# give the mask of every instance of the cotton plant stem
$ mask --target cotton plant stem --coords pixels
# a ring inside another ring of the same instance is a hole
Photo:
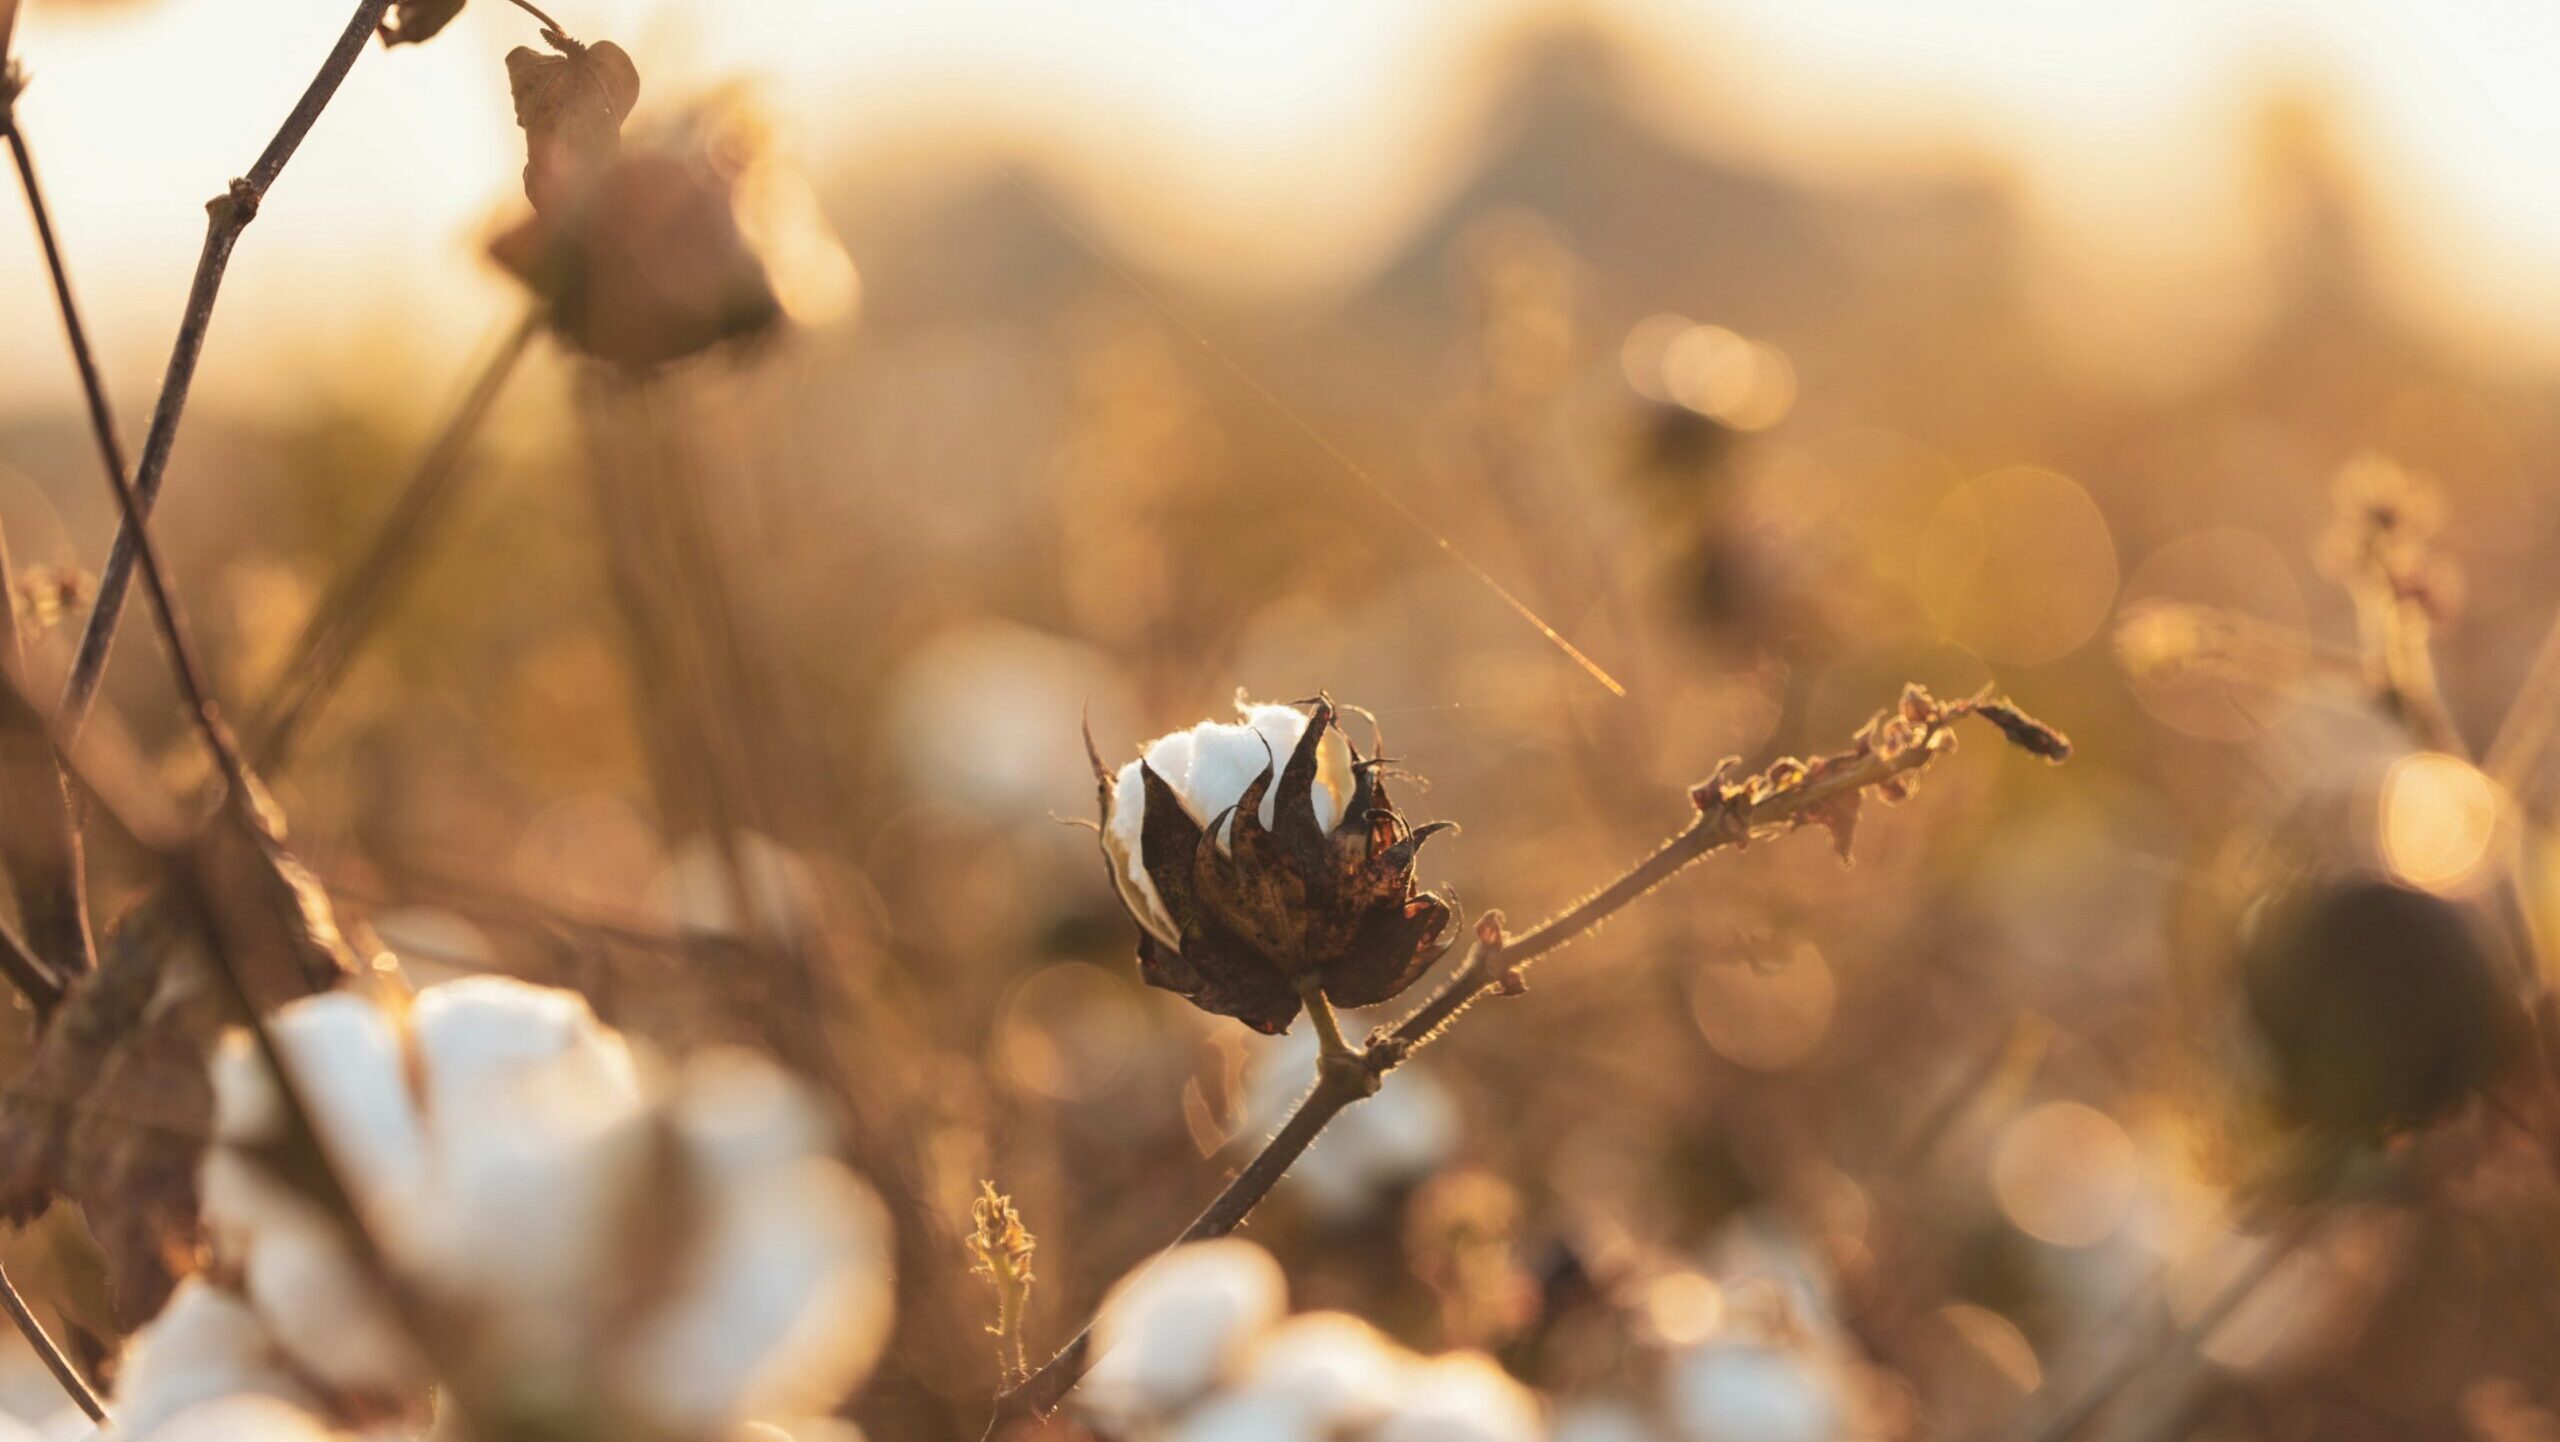
[[[2019,1442],[2071,1442],[2162,1359],[2187,1354],[2204,1343],[2291,1257],[2315,1234],[2327,1215],[2325,1208],[2305,1207],[2262,1246],[2258,1254],[2185,1324],[2165,1329],[2146,1344],[2126,1349],[2102,1374],[2067,1403],[2019,1436]]]
[[[242,233],[257,214],[264,199],[373,36],[393,0],[360,0],[352,17],[299,101],[249,171],[208,204],[208,227],[187,302],[139,460],[128,487],[133,500],[102,574],[95,603],[78,645],[60,709],[63,725],[76,735],[102,678],[141,546],[134,521],[149,514],[158,497],[227,266]]]
[[[1715,852],[1797,828],[1829,805],[1923,767],[1949,747],[1951,723],[1983,706],[1984,696],[1947,707],[1906,748],[1857,752],[1796,784],[1729,801],[1709,799],[1701,786],[1697,819],[1609,884],[1522,934],[1505,935],[1498,913],[1487,913],[1464,961],[1425,1002],[1394,1025],[1373,1035],[1365,1049],[1322,1057],[1314,1086],[1265,1145],[1170,1245],[1229,1236],[1340,1112],[1377,1091],[1387,1073],[1437,1036],[1488,991],[1517,991],[1523,967],[1587,934],[1692,863]],[[1029,1378],[1000,1395],[985,1435],[992,1440],[1008,1421],[1049,1413],[1081,1379],[1090,1363],[1093,1323],[1089,1323]]]
[[[264,770],[286,761],[308,725],[344,680],[354,658],[423,556],[422,540],[453,508],[463,493],[471,448],[505,386],[539,334],[543,314],[534,307],[517,320],[475,377],[407,478],[391,508],[358,560],[340,571],[305,623],[251,732],[254,763]]]
[[[23,1337],[72,1400],[91,1421],[104,1427],[110,1419],[95,1390],[45,1329],[4,1269],[0,1269],[0,1306],[4,1306]]]

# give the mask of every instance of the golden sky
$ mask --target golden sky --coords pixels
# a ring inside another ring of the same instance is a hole
[[[2391,286],[2411,314],[2511,362],[2560,363],[2560,88],[2547,79],[2560,47],[2560,7],[2476,0],[1859,0],[1306,0],[560,0],[554,11],[579,34],[623,40],[661,101],[734,80],[751,81],[813,169],[901,160],[963,169],[998,144],[1059,175],[1099,227],[1167,269],[1288,289],[1339,281],[1382,253],[1462,175],[1494,56],[1526,20],[1568,13],[1637,43],[1648,81],[1639,102],[1663,127],[1729,159],[1830,184],[1985,165],[2014,175],[2042,227],[2055,286],[2118,298],[2112,307],[2057,306],[2138,324],[2125,295],[2175,295],[2186,278],[2224,271],[2247,249],[2250,121],[2272,86],[2329,102],[2370,182]],[[508,296],[476,260],[476,240],[512,193],[519,157],[498,59],[531,25],[497,0],[477,0],[451,32],[425,47],[369,52],[242,246],[206,366],[213,395],[252,398],[237,358],[283,342],[298,356],[373,343],[391,325],[433,359],[460,359],[503,315]],[[202,231],[201,203],[255,154],[343,20],[325,0],[27,0],[17,45],[37,81],[21,104],[119,392],[148,396]],[[70,401],[52,326],[0,327],[0,407]],[[22,222],[0,226],[0,288],[13,318],[41,314],[34,248]]]

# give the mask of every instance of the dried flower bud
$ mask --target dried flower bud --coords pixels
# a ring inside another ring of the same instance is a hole
[[[1139,955],[1143,979],[1268,1034],[1287,1030],[1311,990],[1344,1007],[1375,1005],[1402,993],[1440,956],[1454,908],[1445,896],[1414,891],[1418,848],[1444,824],[1409,828],[1386,794],[1380,760],[1362,758],[1336,727],[1334,707],[1321,697],[1308,707],[1244,706],[1245,726],[1207,724],[1160,738],[1115,774],[1095,759],[1102,816],[1102,845],[1115,887],[1142,930]]]
[[[433,37],[449,24],[463,9],[465,0],[393,0],[391,12],[378,26],[378,33],[386,46],[423,42]]]
[[[490,255],[549,304],[552,327],[586,354],[638,371],[690,357],[724,343],[766,335],[789,314],[817,320],[849,308],[853,269],[804,192],[774,182],[791,179],[762,143],[726,109],[692,114],[649,141],[615,147],[585,171],[567,170],[577,183],[536,185],[536,165],[527,167],[535,213],[491,242]]]

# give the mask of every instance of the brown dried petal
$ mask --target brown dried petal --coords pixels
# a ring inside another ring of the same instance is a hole
[[[1321,743],[1333,720],[1333,709],[1325,699],[1319,698],[1282,774],[1274,829],[1281,846],[1310,871],[1322,865],[1325,836],[1315,813],[1313,791],[1318,775]]]
[[[1196,852],[1204,831],[1172,788],[1148,763],[1140,762],[1145,799],[1140,831],[1140,860],[1169,919],[1178,932],[1187,938],[1197,924],[1200,909],[1192,888]]]
[[[1181,994],[1206,1011],[1235,1018],[1264,1035],[1285,1032],[1303,1005],[1294,987],[1269,962],[1233,938],[1207,930],[1186,935],[1182,955],[1176,956],[1151,938],[1141,939],[1141,975],[1151,984]]]
[[[1344,1007],[1363,1007],[1388,1001],[1412,986],[1445,951],[1443,936],[1453,917],[1453,908],[1446,898],[1427,892],[1400,907],[1382,907],[1371,910],[1354,942],[1324,974],[1324,993],[1333,1002]]]

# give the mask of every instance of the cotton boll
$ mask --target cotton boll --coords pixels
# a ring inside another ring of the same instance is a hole
[[[263,1323],[243,1300],[199,1278],[182,1280],[158,1316],[128,1342],[118,1375],[114,1412],[121,1436],[145,1437],[180,1412],[212,1398],[235,1394],[261,1394],[299,1401],[306,1394],[285,1372]]]
[[[1727,1341],[1696,1348],[1675,1359],[1668,1379],[1671,1413],[1687,1442],[1834,1442],[1844,1423],[1844,1406],[1832,1371],[1804,1353],[1764,1345]]]
[[[269,1396],[237,1395],[200,1402],[149,1430],[125,1423],[117,1434],[136,1442],[353,1442],[298,1406]]]
[[[395,1025],[370,1001],[349,992],[316,996],[280,1012],[268,1022],[269,1035],[291,1072],[313,1123],[343,1177],[360,1196],[402,1193],[416,1186],[422,1165],[422,1146]],[[289,1119],[266,1054],[253,1037],[243,1032],[227,1037],[213,1064],[216,1136],[230,1142],[272,1141],[283,1137]]]
[[[1435,1357],[1411,1370],[1390,1412],[1371,1433],[1369,1442],[1540,1442],[1543,1433],[1538,1402],[1533,1394],[1482,1353],[1458,1352]]]
[[[1584,1402],[1566,1406],[1557,1415],[1550,1430],[1548,1442],[1660,1442],[1659,1434],[1634,1410],[1621,1404],[1605,1402]]]
[[[340,1389],[396,1391],[425,1385],[431,1377],[380,1291],[329,1222],[316,1217],[260,1230],[247,1253],[244,1270],[245,1291],[279,1346],[301,1369]]]
[[[718,1050],[700,1054],[686,1061],[672,1107],[679,1134],[704,1168],[713,1174],[734,1173],[831,1149],[830,1129],[807,1093],[778,1068],[750,1051]]]
[[[767,936],[793,939],[810,931],[817,886],[806,861],[788,848],[761,833],[739,831],[733,836],[737,876],[733,885],[730,860],[711,835],[686,836],[651,891],[658,908],[681,930],[700,935],[733,936],[740,933],[736,892],[742,888],[757,928]]]
[[[1307,1405],[1291,1398],[1258,1393],[1219,1396],[1196,1408],[1161,1435],[1163,1442],[1327,1442],[1336,1435]]]
[[[628,1049],[576,995],[500,978],[473,978],[424,991],[412,1008],[412,1036],[422,1074],[437,1196],[419,1220],[419,1257],[444,1286],[487,1304],[520,1307],[531,1324],[576,1326],[568,1314],[606,1262],[616,1200],[636,1181],[645,1158],[641,1122],[647,1103]]]
[[[528,1063],[558,1062],[553,1078],[581,1080],[597,1088],[638,1094],[638,1079],[625,1043],[598,1022],[583,996],[497,976],[479,976],[438,986],[420,994],[411,1010],[410,1033],[424,1079],[425,1102],[430,1113],[469,1109],[492,1090],[502,1092],[519,1081]]]
[[[1129,1430],[1144,1420],[1166,1416],[1230,1373],[1252,1341],[1285,1313],[1286,1282],[1276,1262],[1259,1247],[1230,1238],[1178,1247],[1122,1279],[1105,1299],[1095,1325],[1094,1363],[1080,1392],[1082,1408],[1114,1430]]]
[[[1252,1350],[1237,1391],[1240,1396],[1294,1399],[1318,1424],[1335,1429],[1361,1424],[1382,1412],[1417,1359],[1362,1320],[1342,1312],[1311,1312],[1292,1317],[1267,1334]]]
[[[745,1173],[697,1173],[711,1189],[673,1300],[639,1329],[620,1363],[622,1391],[648,1415],[681,1431],[709,1432],[740,1412],[816,1411],[832,1405],[868,1370],[887,1334],[891,1300],[887,1213],[875,1195],[830,1158],[810,1157]]]

